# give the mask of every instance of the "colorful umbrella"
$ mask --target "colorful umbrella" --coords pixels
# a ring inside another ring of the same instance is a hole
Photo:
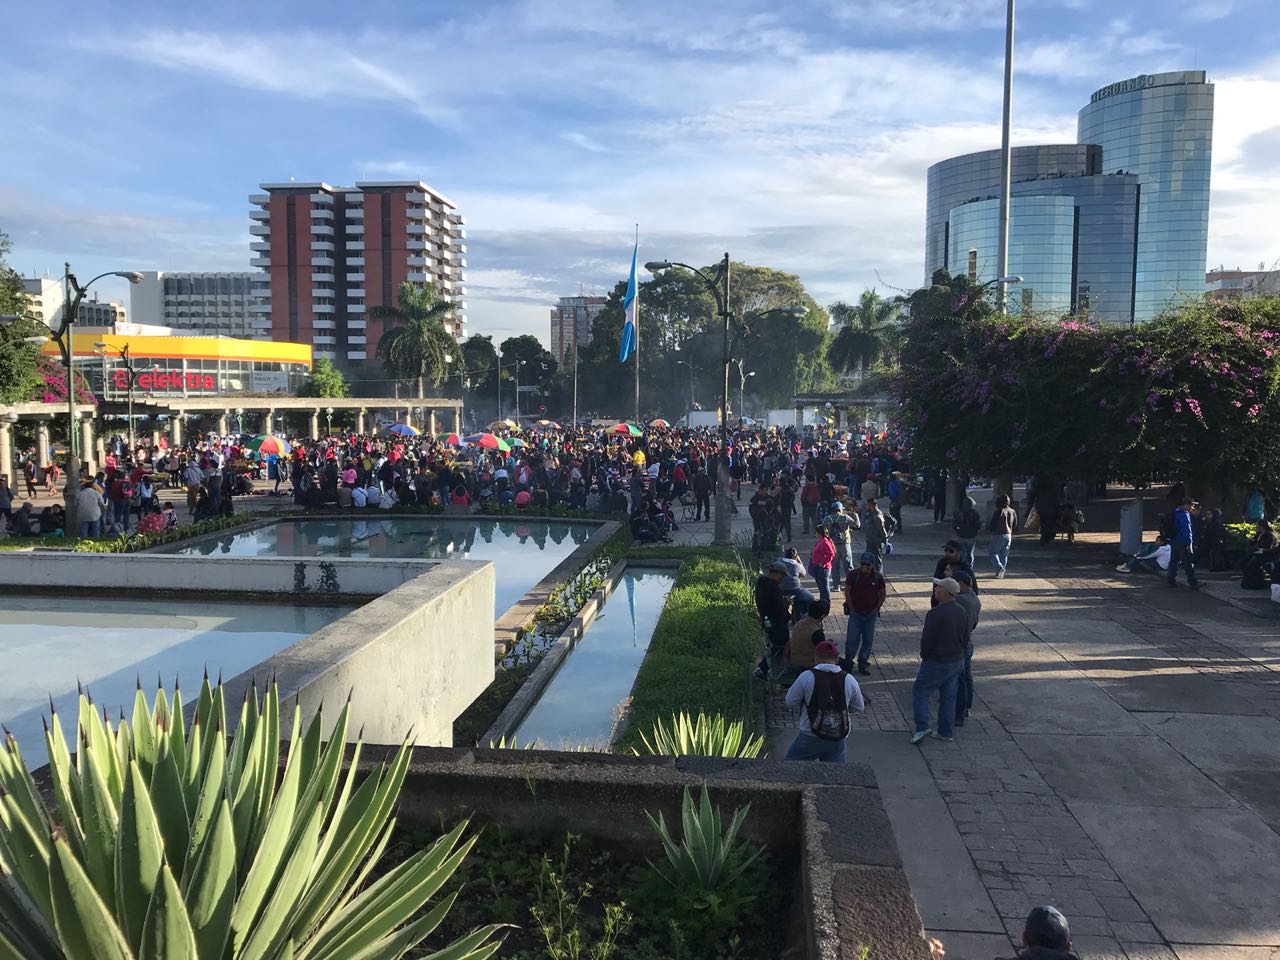
[[[545,419],[539,419],[535,424],[541,427],[550,427],[556,429],[560,429],[560,425],[556,422]]]
[[[661,418],[658,418],[650,422],[650,427],[665,428],[670,427],[670,423]]]
[[[415,436],[419,435],[419,430],[406,423],[395,423],[387,428],[389,433],[399,436]]]
[[[511,438],[506,441],[511,447],[520,448],[526,447],[527,445],[525,441],[519,438]]]
[[[273,435],[267,434],[255,436],[245,443],[244,448],[255,451],[262,455],[276,454],[282,456],[289,454],[293,448],[285,439]]]
[[[610,429],[610,432],[621,435],[625,434],[632,437],[638,437],[642,435],[643,431],[631,423],[619,423]]]
[[[499,449],[501,441],[491,433],[475,433],[464,438],[465,443],[476,445],[486,449]]]
[[[488,425],[487,429],[491,431],[496,430],[515,430],[519,429],[519,425],[514,420],[508,419],[494,421]]]
[[[448,432],[437,435],[436,440],[447,445],[461,447],[466,443],[454,432]]]

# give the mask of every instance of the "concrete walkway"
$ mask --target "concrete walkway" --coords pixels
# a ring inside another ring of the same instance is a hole
[[[1080,957],[1114,960],[1276,960],[1280,953],[1280,772],[1280,605],[1235,606],[1205,593],[1169,589],[1154,576],[1115,574],[1109,553],[1083,545],[1041,548],[1030,539],[1015,541],[1009,578],[993,581],[980,543],[977,565],[984,610],[975,639],[975,702],[972,716],[951,744],[932,739],[910,746],[910,694],[932,569],[948,532],[918,508],[909,508],[886,570],[891,594],[878,629],[872,675],[863,684],[869,710],[857,719],[848,754],[874,767],[926,926],[945,943],[949,959],[982,960],[1008,955],[1030,907],[1053,902],[1069,917]],[[770,751],[777,756],[794,735],[794,716],[771,710]],[[685,524],[677,537],[684,542],[709,542],[711,524]],[[842,638],[847,619],[836,614],[828,621],[827,636]],[[744,507],[734,531],[750,538]],[[807,560],[810,537],[795,541]]]

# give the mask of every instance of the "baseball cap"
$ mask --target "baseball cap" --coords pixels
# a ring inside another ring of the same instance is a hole
[[[967,583],[971,585],[973,584],[973,576],[969,570],[959,570],[952,573],[952,578],[959,582]]]
[[[1066,950],[1070,941],[1070,935],[1068,923],[1064,915],[1055,907],[1047,905],[1034,907],[1028,915],[1025,924],[1025,939],[1030,941],[1029,946],[1038,946],[1056,950]]]
[[[860,558],[860,564],[870,564],[874,565],[875,561],[875,555],[870,552],[864,552]]]
[[[949,593],[954,596],[959,594],[960,590],[959,583],[953,578],[949,577],[947,578],[932,578],[932,583],[936,586],[940,586]]]
[[[962,545],[958,539],[950,539],[943,545],[944,549],[951,549],[960,550],[962,549]]]
[[[842,502],[838,500],[833,503],[832,508],[833,512],[839,513],[844,511],[844,506]]]
[[[814,647],[815,657],[832,658],[839,658],[839,652],[836,643],[831,640],[823,640]]]
[[[788,573],[788,568],[781,562],[776,561],[771,563],[770,563],[767,569],[768,572],[777,572],[785,574]]]

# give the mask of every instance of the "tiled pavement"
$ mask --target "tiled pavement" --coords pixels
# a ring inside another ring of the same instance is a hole
[[[945,942],[950,958],[981,960],[1007,955],[1030,906],[1052,902],[1068,914],[1080,956],[1113,960],[1258,960],[1280,958],[1280,836],[1280,622],[1265,604],[1254,614],[1207,596],[1169,590],[1152,577],[1118,577],[1096,547],[1044,549],[1018,541],[1009,580],[983,580],[984,607],[974,667],[977,695],[972,716],[951,744],[929,739],[919,748],[908,744],[911,682],[918,662],[918,641],[941,530],[908,510],[906,527],[886,570],[892,593],[878,628],[872,674],[862,685],[869,709],[856,719],[849,753],[875,768],[925,925]],[[770,698],[770,750],[786,749],[796,720],[775,687]],[[834,614],[827,623],[827,636],[842,637],[846,618]],[[708,543],[711,524],[705,524],[689,538]]]

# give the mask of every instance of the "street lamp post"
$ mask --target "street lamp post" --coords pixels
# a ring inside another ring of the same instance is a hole
[[[694,399],[694,384],[695,368],[692,360],[675,360],[676,365],[684,365],[688,367],[689,371],[689,401],[686,418],[686,424],[688,424],[688,417],[693,412],[695,400]]]
[[[332,437],[332,420],[334,412],[334,408],[328,406],[325,411],[326,412],[327,430],[328,436]]]
[[[241,406],[235,409],[237,421],[237,435],[244,435],[243,424],[243,420],[244,410]]]
[[[131,361],[129,344],[115,348],[127,375],[127,436],[131,461],[134,453],[133,392],[135,376],[134,366]],[[94,345],[100,351],[112,349],[111,345],[104,342],[99,342]],[[104,363],[103,376],[105,389],[106,372]]]
[[[743,372],[745,359],[738,359],[734,361],[737,365],[740,379],[740,404],[738,412],[739,422],[745,414],[745,384],[747,379],[756,376],[756,371]]]

